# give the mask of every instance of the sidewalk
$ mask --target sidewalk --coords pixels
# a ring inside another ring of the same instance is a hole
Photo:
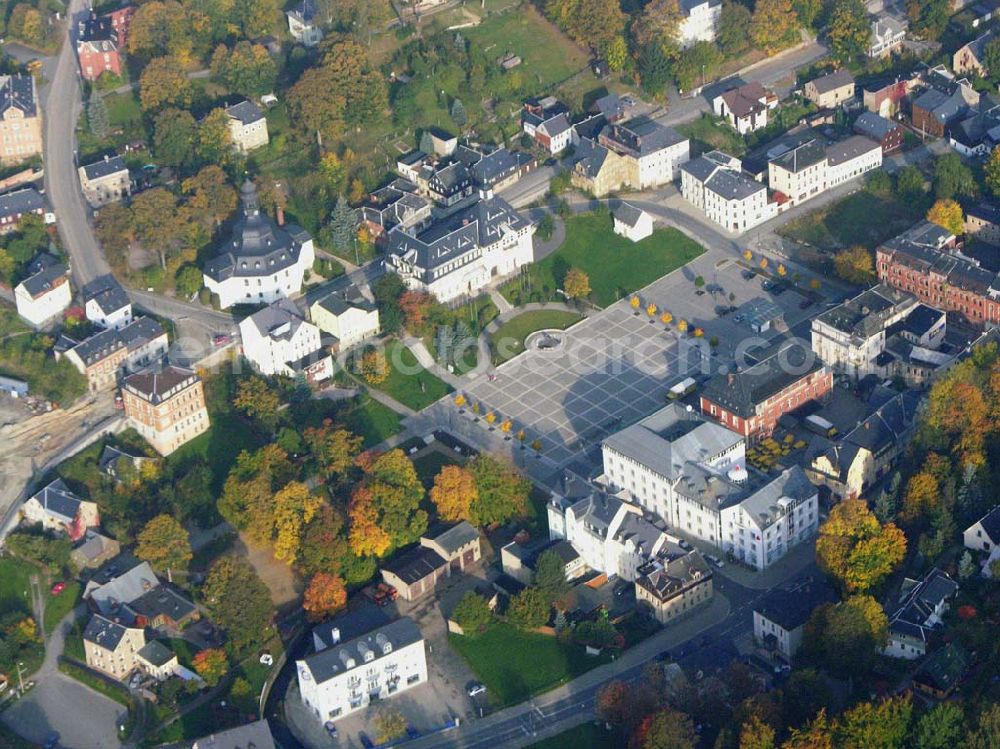
[[[794,577],[815,560],[815,538],[794,547],[779,560],[763,571],[754,571],[728,561],[721,570],[715,570],[714,574],[722,576],[747,588],[758,590],[768,590]]]

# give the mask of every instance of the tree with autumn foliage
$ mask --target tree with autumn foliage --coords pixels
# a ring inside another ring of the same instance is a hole
[[[842,590],[852,593],[863,593],[877,586],[896,569],[905,557],[907,545],[903,532],[891,522],[882,526],[864,501],[859,499],[846,499],[834,507],[826,521],[820,527],[816,548],[819,567],[827,574],[834,578]]]
[[[268,431],[273,432],[277,425],[279,410],[281,401],[277,391],[268,384],[266,380],[256,375],[252,375],[246,378],[239,380],[233,402],[234,407],[258,423]]]
[[[671,57],[680,51],[680,31],[684,17],[677,0],[652,0],[633,21],[630,30],[636,48],[640,49],[648,45],[656,44]]]
[[[444,521],[472,520],[472,504],[478,500],[478,491],[474,477],[470,471],[463,467],[456,465],[445,465],[435,477],[434,483],[430,491],[430,496],[436,507],[439,517]]]
[[[210,686],[215,686],[228,671],[228,661],[225,651],[220,648],[200,650],[192,659],[192,664],[196,672]]]
[[[568,270],[565,276],[563,284],[565,293],[569,298],[578,300],[585,299],[590,295],[591,289],[588,276],[583,270],[573,267]]]
[[[341,610],[346,605],[347,597],[347,591],[343,580],[336,575],[329,573],[317,573],[311,579],[305,591],[302,607],[306,612],[309,622],[316,622],[327,618]]]
[[[669,708],[663,708],[658,711],[646,717],[640,724],[633,738],[633,745],[639,749],[693,749],[696,745],[696,735],[693,722],[689,716],[679,711]]]
[[[245,532],[249,542],[256,545],[269,545],[274,535],[275,521],[275,493],[291,481],[295,473],[286,453],[276,443],[271,443],[254,452],[243,451],[238,456],[228,476],[218,503],[218,512],[236,529]]]
[[[791,0],[757,0],[754,9],[748,31],[754,46],[762,50],[769,55],[773,54],[789,44],[794,40],[798,27],[798,21]]]
[[[886,645],[888,638],[888,620],[879,603],[870,595],[851,596],[842,603],[821,605],[812,614],[804,629],[803,642],[803,657],[820,664],[831,673],[841,678],[866,675],[874,668],[878,651]]]
[[[368,347],[357,359],[357,373],[370,385],[376,386],[382,383],[388,378],[390,370],[384,351],[374,347]]]
[[[601,53],[613,43],[615,38],[621,36],[624,30],[627,18],[618,0],[546,0],[542,6],[546,15],[569,35],[577,43],[590,46],[594,51]]]
[[[860,245],[856,245],[840,251],[834,257],[834,270],[837,276],[846,281],[857,284],[863,284],[870,283],[875,277],[874,259],[870,250]]]
[[[930,208],[926,217],[928,221],[945,229],[949,232],[957,236],[964,234],[964,215],[961,207],[954,199],[938,199]]]
[[[139,97],[142,110],[146,113],[153,112],[167,106],[174,106],[184,110],[190,107],[193,97],[192,85],[177,60],[172,57],[160,57],[152,60],[145,66],[139,80]]]
[[[420,291],[408,290],[401,295],[398,301],[399,307],[403,311],[406,328],[412,332],[419,333],[427,322],[427,318],[434,301],[433,297],[428,293]]]
[[[269,590],[260,579],[250,562],[244,557],[231,554],[218,558],[209,569],[201,591],[203,600],[213,621],[223,629],[236,652],[241,652],[263,639],[274,612],[272,599]]]
[[[910,726],[913,713],[912,696],[908,693],[878,701],[862,702],[846,711],[838,718],[835,735],[838,746],[846,747],[900,749],[909,748]]]
[[[363,446],[363,438],[340,426],[335,425],[330,419],[325,419],[320,427],[309,427],[303,433],[303,438],[324,475],[329,479],[334,477],[344,479],[360,454]]]
[[[136,557],[149,562],[156,570],[166,570],[169,577],[172,570],[185,568],[193,556],[188,533],[172,515],[162,514],[151,519],[137,536]]]
[[[409,458],[398,448],[380,455],[364,468],[364,478],[353,493],[349,506],[350,529],[349,538],[353,550],[360,555],[384,556],[391,548],[397,548],[416,541],[427,528],[428,516],[419,506],[424,494],[424,489]]]
[[[274,521],[272,546],[275,558],[292,564],[296,561],[299,551],[303,526],[310,522],[323,503],[322,499],[312,494],[308,486],[300,481],[292,481],[287,484],[274,495],[273,517]]]
[[[940,494],[940,489],[937,478],[931,473],[927,471],[920,471],[911,476],[905,491],[901,516],[902,521],[907,524],[913,524],[930,515],[938,505]]]
[[[739,736],[739,749],[776,749],[776,737],[775,730],[755,714],[741,725]]]
[[[471,502],[471,512],[474,524],[479,527],[497,525],[516,517],[520,517],[526,514],[531,486],[530,481],[519,474],[509,459],[480,452],[467,466],[475,480],[478,496]],[[537,440],[532,443],[533,449],[540,450],[541,443],[535,448]]]
[[[212,56],[210,68],[213,79],[232,92],[248,97],[258,97],[273,90],[277,79],[277,65],[264,45],[241,41],[231,48],[222,45],[218,46]]]

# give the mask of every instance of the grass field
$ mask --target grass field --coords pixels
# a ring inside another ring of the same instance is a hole
[[[81,595],[81,586],[77,581],[67,582],[63,591],[57,596],[47,595],[44,614],[44,627],[46,634],[51,634],[64,617],[74,608]]]
[[[558,250],[540,262],[526,266],[525,273],[502,286],[501,293],[515,306],[534,301],[543,301],[559,298],[557,292],[567,270],[572,267],[580,268],[589,275],[592,302],[605,307],[693,260],[704,252],[704,248],[674,228],[658,229],[649,237],[636,243],[613,233],[611,214],[600,212],[571,217],[566,222],[566,240]]]
[[[566,329],[581,319],[583,315],[563,310],[532,310],[521,314],[503,323],[491,337],[491,346],[495,363],[499,364],[510,359],[524,351],[524,340],[533,332],[546,329]]]
[[[400,419],[398,414],[390,408],[366,395],[361,395],[346,404],[337,412],[338,418],[349,430],[363,437],[365,447],[370,447],[381,442],[400,431]]]
[[[388,378],[376,387],[399,402],[417,411],[422,410],[453,390],[450,386],[423,368],[417,361],[412,351],[396,339],[389,342],[385,349],[385,354],[390,370]]]
[[[499,706],[514,704],[572,679],[591,669],[608,661],[605,656],[592,657],[586,655],[583,646],[559,643],[554,637],[521,631],[508,624],[497,624],[481,636],[471,639],[461,635],[449,635],[449,642],[466,660],[479,679],[486,685],[494,702]]]
[[[620,745],[615,734],[606,730],[601,726],[596,726],[591,723],[585,723],[557,735],[532,745],[528,749],[614,749]]]
[[[16,611],[31,614],[31,603],[29,581],[29,577],[36,570],[30,564],[7,557],[0,560],[0,614]]]
[[[876,195],[863,189],[830,205],[821,207],[778,228],[779,235],[826,250],[834,250],[859,244],[871,249],[902,232],[923,216],[926,208],[923,200],[911,201],[896,197]]]
[[[709,114],[705,113],[700,118],[689,123],[678,125],[676,129],[693,141],[692,157],[716,148],[734,156],[741,156],[746,150],[746,144],[743,138],[734,130],[726,124]]]

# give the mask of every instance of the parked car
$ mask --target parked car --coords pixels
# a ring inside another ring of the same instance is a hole
[[[738,324],[743,322],[745,318],[746,317],[742,314],[737,314],[733,316],[733,321]]]
[[[717,568],[721,569],[725,566],[724,562],[716,556],[711,554],[707,554],[704,559]]]
[[[51,588],[49,593],[53,596],[57,596],[65,590],[66,583],[61,581],[55,583]]]
[[[774,286],[775,286],[774,282],[768,279],[764,279],[761,284],[762,291],[771,291]]]
[[[787,286],[784,284],[779,282],[772,285],[770,292],[772,296],[779,296],[787,290]]]
[[[338,731],[333,721],[328,721],[323,725],[328,734],[332,739],[338,739]]]
[[[803,310],[808,309],[813,306],[814,302],[811,298],[805,298],[799,303],[799,308]]]
[[[745,280],[749,281],[756,277],[756,271],[750,270],[745,270],[742,272],[742,276]]]
[[[474,697],[486,694],[487,690],[486,686],[479,682],[474,682],[468,686],[468,693],[470,697]]]
[[[376,591],[383,594],[390,601],[396,600],[398,596],[398,592],[396,588],[383,582],[378,584],[376,587]]]
[[[407,725],[406,729],[406,734],[407,738],[412,739],[418,738],[421,734],[416,728],[411,725]]]
[[[359,734],[359,739],[364,749],[373,749],[374,745],[373,741],[363,732]]]
[[[215,347],[221,347],[230,344],[232,341],[232,336],[228,334],[224,333],[218,333],[213,335],[212,342]]]
[[[682,549],[686,551],[691,551],[692,547],[690,543],[684,539],[678,539],[678,546]]]

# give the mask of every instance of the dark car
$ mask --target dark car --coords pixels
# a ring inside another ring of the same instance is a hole
[[[419,731],[411,725],[406,726],[406,734],[407,738],[412,739],[418,738],[421,735]]]
[[[748,281],[752,280],[757,275],[755,271],[751,270],[745,270],[741,273],[743,278]]]
[[[53,732],[47,735],[43,743],[43,749],[55,749],[59,744],[60,736],[57,732]]]
[[[373,741],[363,732],[359,734],[359,739],[364,749],[373,749],[374,745]]]
[[[338,731],[335,725],[332,721],[328,721],[323,725],[328,734],[332,739],[338,739]]]
[[[787,290],[787,286],[782,283],[773,283],[769,291],[773,296],[777,296],[783,293]]]
[[[799,308],[803,310],[808,309],[815,304],[813,300],[809,298],[805,298],[799,303]]]

